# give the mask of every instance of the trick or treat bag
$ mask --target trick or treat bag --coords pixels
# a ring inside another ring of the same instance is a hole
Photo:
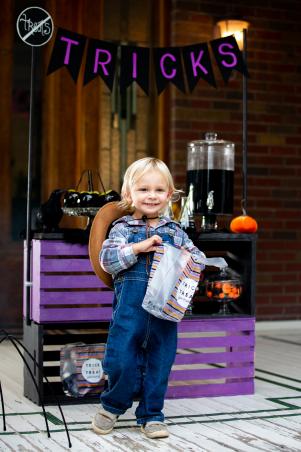
[[[190,303],[198,284],[198,283],[203,266],[194,260],[190,252],[168,244],[164,244],[157,247],[157,250],[154,254],[147,290],[142,305],[143,308],[154,316],[176,322],[181,321]]]
[[[78,397],[89,396],[101,393],[103,391],[105,380],[102,367],[102,360],[104,356],[105,348],[105,344],[92,344],[77,343],[73,344],[68,344],[61,349],[60,356],[60,375],[64,392],[67,396]]]

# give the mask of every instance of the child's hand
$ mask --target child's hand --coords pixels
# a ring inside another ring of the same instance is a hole
[[[140,254],[138,253],[145,252],[156,251],[156,246],[161,244],[162,243],[162,239],[159,235],[154,235],[145,240],[138,243],[133,244],[132,247],[135,255]]]

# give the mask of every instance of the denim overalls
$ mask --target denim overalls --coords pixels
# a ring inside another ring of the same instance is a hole
[[[103,368],[108,377],[108,387],[101,395],[101,404],[106,410],[118,415],[122,414],[132,406],[133,400],[138,394],[140,401],[135,412],[138,425],[151,421],[164,421],[164,416],[162,412],[169,374],[175,357],[177,345],[177,323],[157,318],[150,314],[141,307],[146,290],[151,263],[154,253],[148,253],[150,263],[147,259],[147,253],[140,253],[136,264],[126,270],[119,272],[114,281],[115,295],[113,305],[113,315],[110,327],[105,356],[103,363]],[[155,229],[149,226],[148,236],[156,234],[162,237],[163,241],[173,244],[173,237],[177,226],[171,223]],[[129,243],[136,243],[146,239],[146,226],[128,225],[131,229]]]

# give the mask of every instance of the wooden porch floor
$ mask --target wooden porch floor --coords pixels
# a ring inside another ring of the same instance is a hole
[[[71,451],[78,452],[101,451],[124,452],[173,451],[177,452],[200,451],[209,452],[237,451],[241,452],[270,451],[301,451],[301,322],[265,322],[257,323],[256,332],[256,374],[254,395],[192,399],[166,400],[165,413],[171,435],[168,439],[152,440],[145,438],[135,424],[134,412],[135,406],[119,419],[117,426],[111,434],[99,437],[90,430],[90,421],[97,409],[97,405],[77,405],[63,406],[63,411],[67,421],[72,443]],[[63,428],[58,407],[46,406],[51,435],[51,439],[47,437],[42,409],[23,397],[22,363],[12,346],[6,341],[0,345],[0,379],[3,391],[6,415],[7,430],[3,432],[2,419],[0,419],[0,451],[46,451],[57,452],[69,450],[66,434]]]

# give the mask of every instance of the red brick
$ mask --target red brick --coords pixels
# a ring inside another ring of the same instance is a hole
[[[263,5],[254,0],[246,6],[235,1],[232,6],[235,11],[247,11],[252,23],[248,36],[248,64],[251,77],[248,86],[248,210],[259,222],[257,254],[257,268],[259,272],[257,283],[257,317],[265,319],[297,318],[301,316],[301,286],[297,286],[301,280],[300,260],[301,256],[300,200],[301,196],[301,161],[300,154],[301,132],[301,98],[300,94],[301,80],[298,66],[301,54],[301,46],[296,37],[301,25],[301,12],[298,1],[278,0]],[[242,75],[235,72],[226,86],[214,61],[213,62],[218,88],[215,89],[203,82],[199,83],[193,93],[184,95],[175,90],[172,120],[171,126],[176,132],[172,134],[172,146],[176,151],[172,155],[181,157],[183,162],[176,165],[178,177],[185,181],[185,163],[185,142],[190,133],[199,139],[202,132],[210,129],[220,131],[222,138],[234,141],[236,145],[235,195],[234,200],[235,211],[239,211],[242,189],[242,105],[241,101],[242,87]],[[195,37],[195,31],[189,32],[189,21],[195,24],[200,14],[205,24],[208,16],[208,24],[212,24],[212,15],[216,9],[225,7],[219,0],[202,1],[172,2],[177,15],[178,22],[174,27],[178,39],[184,29],[187,42]],[[185,120],[186,109],[202,109],[202,114],[191,120]],[[289,305],[284,292],[284,285],[290,283],[289,278],[294,282],[294,288],[289,293]],[[229,114],[228,118],[216,115],[224,112]],[[281,306],[282,294],[285,300]],[[295,311],[289,308],[295,306]],[[276,286],[278,293],[274,292]]]

